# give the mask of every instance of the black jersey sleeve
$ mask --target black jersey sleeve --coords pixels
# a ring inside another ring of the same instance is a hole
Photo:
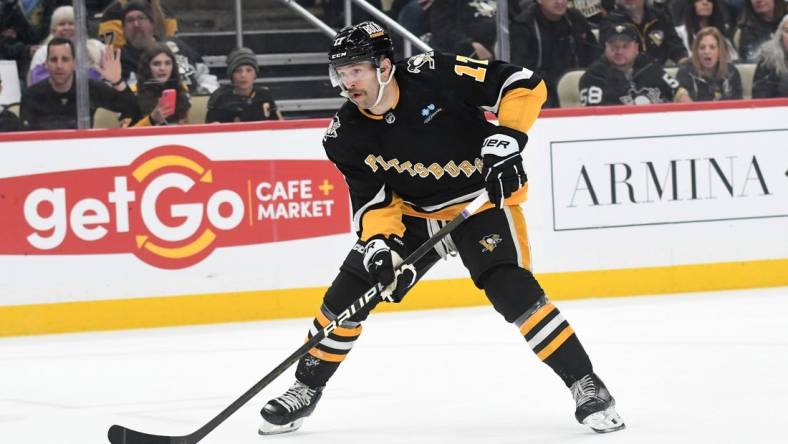
[[[381,234],[387,237],[391,235],[403,236],[406,228],[402,222],[402,199],[397,196],[368,170],[361,150],[357,149],[355,144],[359,138],[354,132],[351,125],[342,126],[344,120],[353,118],[342,112],[348,107],[343,107],[333,118],[324,136],[323,145],[328,158],[333,162],[343,175],[348,186],[351,200],[353,228],[361,240],[365,241],[375,235]]]

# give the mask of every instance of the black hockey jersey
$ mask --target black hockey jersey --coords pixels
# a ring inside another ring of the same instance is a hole
[[[635,60],[632,71],[631,76],[627,77],[623,72],[612,65],[604,55],[588,68],[581,78],[579,86],[581,104],[588,106],[600,105],[641,104],[670,103],[679,95],[687,92],[656,62],[647,55],[640,53]]]
[[[450,219],[461,210],[462,204],[477,196],[484,188],[480,151],[483,139],[495,131],[495,125],[485,119],[484,110],[496,113],[501,124],[526,132],[538,114],[546,97],[544,82],[530,70],[499,61],[488,62],[430,52],[397,63],[394,75],[399,87],[399,96],[394,106],[383,115],[374,115],[349,101],[335,115],[324,137],[324,147],[328,156],[345,176],[351,195],[354,228],[363,241],[376,234],[403,235],[402,214],[439,219]],[[525,199],[525,192],[523,188],[506,202],[515,205]]]

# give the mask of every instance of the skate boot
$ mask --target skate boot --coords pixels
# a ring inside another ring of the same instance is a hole
[[[297,380],[283,395],[269,401],[261,411],[263,422],[257,432],[261,435],[267,435],[293,432],[300,428],[305,418],[311,414],[322,395],[323,387],[312,388]]]
[[[575,414],[577,421],[588,426],[597,433],[606,433],[624,429],[625,425],[615,409],[615,400],[595,373],[591,373],[576,381],[570,388],[576,403],[576,410]]]

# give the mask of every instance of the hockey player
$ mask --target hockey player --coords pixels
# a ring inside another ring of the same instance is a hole
[[[353,225],[360,238],[346,258],[325,297],[308,335],[312,337],[375,283],[380,283],[384,299],[397,303],[441,252],[434,250],[414,266],[395,272],[401,259],[427,239],[431,226],[454,217],[467,203],[486,189],[492,202],[453,231],[449,241],[462,260],[476,286],[484,290],[495,309],[522,334],[537,356],[554,370],[575,396],[577,420],[598,432],[611,432],[625,427],[615,410],[613,399],[598,376],[573,329],[547,297],[530,271],[530,258],[525,221],[520,205],[526,198],[526,180],[521,153],[527,141],[526,134],[539,113],[546,96],[544,82],[530,70],[502,62],[490,62],[429,52],[395,64],[390,36],[375,22],[365,22],[340,30],[329,51],[329,70],[333,82],[349,100],[337,113],[323,138],[326,154],[344,174],[349,187],[354,214]],[[295,431],[313,411],[327,383],[358,339],[370,309],[355,313],[299,361],[293,386],[263,407],[260,435]],[[483,110],[498,114],[500,127],[486,121]]]

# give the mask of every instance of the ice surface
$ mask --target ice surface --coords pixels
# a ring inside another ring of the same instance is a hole
[[[550,369],[538,361],[515,330],[490,307],[372,314],[356,347],[327,388],[318,407],[299,432],[289,435],[261,437],[256,434],[260,406],[292,384],[291,369],[202,441],[215,444],[274,443],[455,444],[562,443],[581,444],[784,443],[785,401],[788,397],[788,288],[556,302],[585,345],[598,372],[614,395],[628,429],[609,435],[598,435],[574,421],[572,396]],[[106,430],[113,422],[150,433],[185,434],[195,430],[244,392],[302,343],[310,320],[301,319],[222,325],[1,339],[0,344],[0,442],[6,444],[106,444]]]

